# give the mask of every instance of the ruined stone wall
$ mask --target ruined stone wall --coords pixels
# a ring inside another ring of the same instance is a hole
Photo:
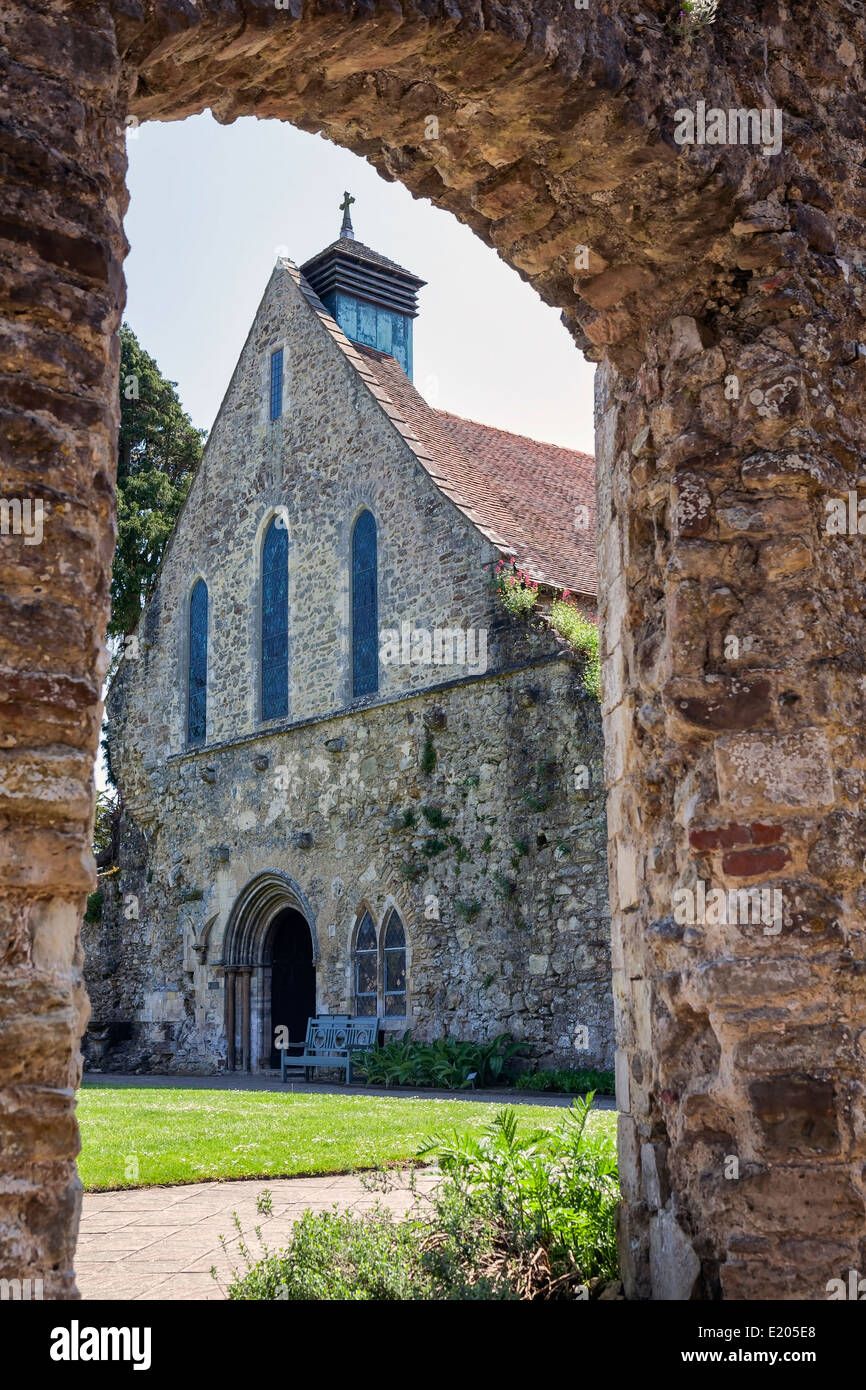
[[[284,873],[301,886],[318,943],[317,998],[321,1012],[353,1012],[350,945],[365,905],[379,927],[390,904],[400,910],[409,943],[409,1014],[388,1026],[424,1039],[444,1034],[486,1041],[505,1030],[536,1045],[539,1062],[575,1066],[612,1066],[612,1018],[600,727],[597,703],[584,691],[578,664],[556,660],[507,676],[468,680],[427,694],[171,757],[153,773],[147,830],[137,838],[131,816],[126,817],[118,873],[107,879],[103,922],[89,934],[88,968],[96,1023],[130,1020],[133,1037],[94,1038],[90,1053],[93,1066],[212,1071],[225,1066],[223,938],[233,904],[248,881],[266,869]],[[441,812],[442,824],[429,825],[423,807]],[[425,747],[434,751],[435,767],[425,772]],[[253,1066],[270,1065],[254,1043]],[[206,939],[204,960],[194,947]]]

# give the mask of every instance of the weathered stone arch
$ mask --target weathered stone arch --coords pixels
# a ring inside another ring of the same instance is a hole
[[[244,967],[262,965],[262,953],[267,930],[275,915],[285,907],[293,907],[306,919],[310,930],[314,964],[320,959],[314,912],[303,890],[289,875],[277,870],[265,870],[254,875],[240,891],[229,914],[223,940],[221,964],[225,967]]]
[[[224,975],[224,999],[228,1070],[258,1070],[259,1058],[264,1057],[266,1038],[270,1052],[271,1027],[270,962],[268,958],[268,942],[275,919],[287,908],[293,908],[305,921],[311,937],[311,959],[314,970],[319,958],[318,936],[312,907],[302,889],[289,875],[277,870],[265,870],[254,875],[240,891],[229,914],[223,939],[221,964]],[[240,1037],[239,1056],[235,1045],[236,1034]]]
[[[579,346],[601,364],[597,387],[601,581],[624,1207],[621,1246],[628,1292],[638,1297],[823,1297],[827,1278],[861,1262],[864,1212],[863,883],[864,562],[856,512],[864,443],[864,13],[851,3],[724,5],[715,25],[684,44],[666,23],[678,4],[616,0],[580,11],[560,0],[295,0],[279,11],[270,0],[112,5],[58,0],[48,11],[10,0],[5,15],[4,85],[15,114],[7,125],[0,307],[5,326],[0,442],[6,494],[46,499],[45,543],[2,555],[3,619],[0,629],[8,825],[0,878],[12,989],[1,1013],[6,1085],[54,1168],[44,1191],[23,1157],[4,1157],[17,1195],[0,1208],[0,1240],[29,1252],[22,1276],[44,1274],[47,1296],[71,1296],[77,1196],[69,1088],[78,1076],[76,1036],[87,1016],[74,930],[92,875],[88,836],[111,553],[124,212],[124,120],[177,119],[210,106],[219,121],[255,113],[323,132],[463,220],[561,311]],[[786,897],[781,932],[676,923],[673,890],[711,879],[726,886],[779,883]],[[784,109],[786,143],[771,159],[745,144],[676,146],[674,112],[701,99],[723,108]],[[854,494],[853,531],[829,539],[826,503]],[[725,1178],[725,1155],[737,1157],[739,1178]],[[438,117],[438,138],[426,140],[427,116]]]

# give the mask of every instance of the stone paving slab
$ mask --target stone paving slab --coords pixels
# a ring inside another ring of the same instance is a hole
[[[371,1209],[378,1197],[363,1186],[360,1174],[288,1179],[268,1178],[84,1194],[80,1238],[76,1259],[77,1281],[83,1300],[219,1300],[225,1296],[209,1272],[215,1266],[225,1288],[233,1267],[242,1267],[233,1213],[237,1212],[254,1259],[259,1249],[253,1229],[258,1224],[271,1250],[286,1244],[294,1224],[307,1208],[322,1212],[336,1205],[360,1211]],[[379,1197],[396,1215],[404,1215],[412,1205],[412,1196],[405,1187]],[[416,1171],[417,1188],[427,1193],[438,1179],[436,1169]],[[255,1202],[266,1187],[272,1196],[272,1216],[261,1215]],[[225,1237],[227,1252],[221,1247],[220,1236]]]

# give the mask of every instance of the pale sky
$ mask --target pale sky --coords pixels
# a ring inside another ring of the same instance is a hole
[[[279,251],[300,264],[338,237],[344,188],[356,197],[352,212],[356,238],[426,279],[414,328],[415,384],[432,406],[532,437],[593,453],[592,365],[585,362],[554,311],[466,227],[425,200],[415,200],[401,184],[385,182],[365,160],[280,122],[246,118],[222,128],[207,114],[174,124],[145,123],[128,140],[130,205],[124,226],[132,248],[125,264],[128,289],[126,319],[165,376],[177,382],[180,399],[196,425],[210,429]]]

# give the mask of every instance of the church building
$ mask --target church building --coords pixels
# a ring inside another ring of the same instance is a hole
[[[566,590],[588,616],[596,612],[593,459],[431,408],[413,386],[413,327],[422,280],[355,239],[346,198],[340,238],[302,266],[277,259],[149,598],[106,699],[111,767],[122,801],[117,861],[101,878],[102,920],[85,924],[86,975],[93,1011],[84,1051],[90,1068],[166,1072],[266,1071],[278,1065],[277,1027],[298,1043],[315,1014],[378,1016],[383,1038],[392,1033],[486,1041],[505,1031],[527,1042],[541,1066],[611,1067],[613,1020],[600,714],[583,681],[583,659],[542,620],[547,604]],[[520,570],[538,585],[538,603],[528,614],[509,612],[494,580]]]

